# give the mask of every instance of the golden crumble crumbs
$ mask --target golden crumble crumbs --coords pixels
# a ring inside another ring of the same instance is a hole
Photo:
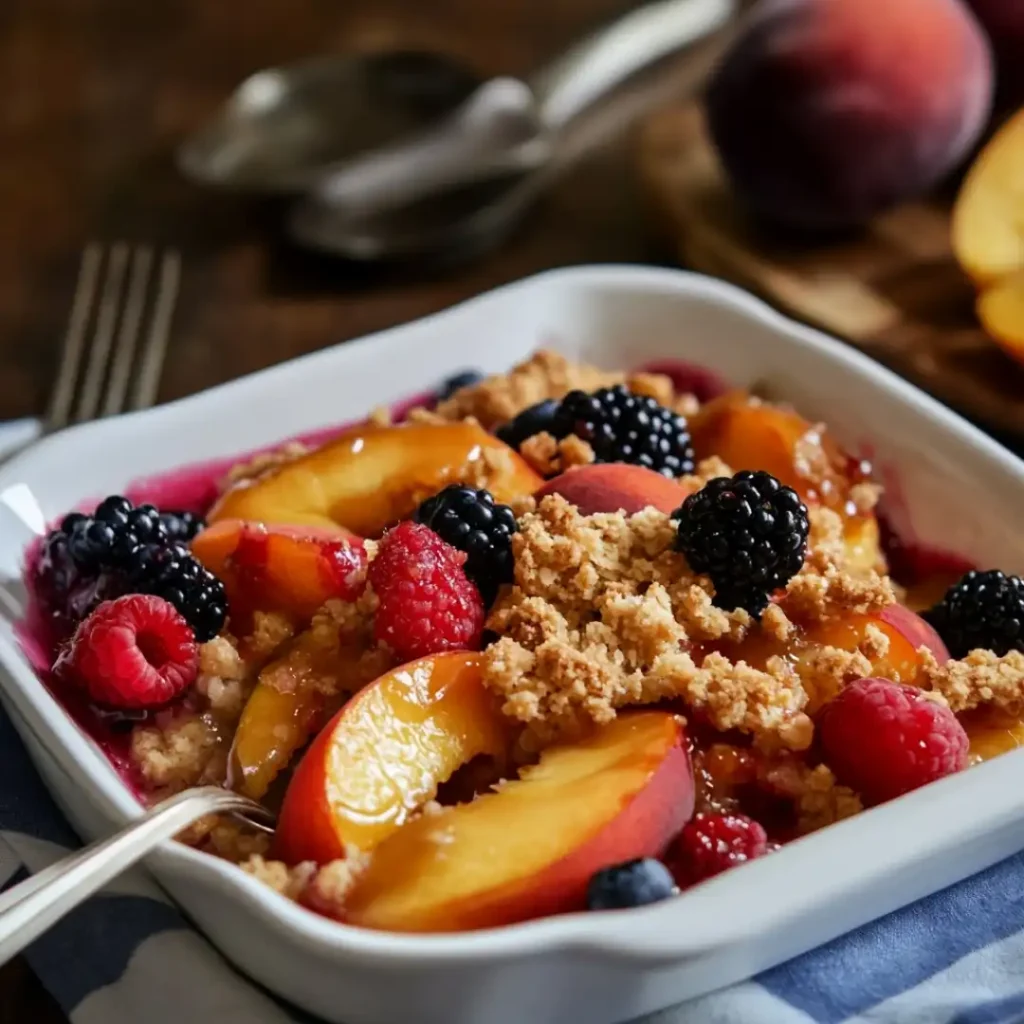
[[[821,571],[830,566],[843,566],[846,556],[846,549],[844,539],[844,524],[841,516],[833,510],[823,506],[811,506],[808,510],[809,529],[806,560],[809,568]]]
[[[257,611],[253,615],[253,628],[251,633],[244,638],[240,645],[243,658],[252,665],[259,665],[271,657],[294,636],[294,627],[290,619],[282,613]]]
[[[143,778],[151,788],[164,791],[163,795],[169,795],[206,781],[222,781],[224,774],[222,733],[209,715],[188,714],[181,715],[167,725],[135,728],[131,738],[131,757]]]
[[[294,639],[277,659],[265,666],[259,676],[260,682],[282,692],[315,691],[330,697],[355,692],[392,666],[393,660],[389,653],[372,640],[373,617],[378,600],[368,586],[363,594],[354,603],[334,599],[327,602],[313,617],[310,627]]]
[[[808,711],[813,714],[823,705],[836,697],[843,688],[858,679],[873,675],[873,662],[887,654],[890,639],[877,626],[869,625],[865,631],[865,635],[856,649],[852,651],[827,645],[813,647],[804,653],[800,660],[799,667],[800,676],[808,693]]]
[[[247,683],[249,670],[237,647],[228,636],[221,635],[201,645],[199,651],[199,671],[195,684],[196,692],[205,698],[210,708],[225,719],[238,719],[251,688]]]
[[[522,522],[513,542],[516,586],[497,603],[487,625],[501,636],[484,654],[484,682],[504,699],[504,711],[544,737],[572,733],[588,722],[606,722],[623,706],[679,697],[702,709],[719,729],[739,728],[763,739],[766,744],[801,749],[810,742],[811,723],[800,710],[807,699],[799,679],[783,659],[772,659],[766,671],[731,663],[720,654],[709,654],[698,666],[682,646],[690,640],[741,638],[752,622],[745,611],[725,612],[713,606],[707,582],[692,575],[682,555],[674,550],[675,529],[668,516],[651,507],[629,517],[622,513],[585,516],[558,495],[550,495]]]
[[[262,476],[308,453],[311,449],[300,441],[291,441],[271,450],[258,453],[232,466],[226,475],[223,485],[224,490],[243,481],[250,481]]]
[[[802,571],[788,583],[784,601],[787,615],[808,624],[847,614],[864,614],[882,609],[896,602],[896,598],[890,579],[873,571],[855,575],[832,563],[819,570],[807,563]]]
[[[866,515],[872,512],[876,507],[882,494],[882,487],[874,481],[866,480],[855,483],[849,490],[849,500],[855,511],[861,515]]]
[[[859,813],[864,808],[860,797],[848,787],[839,784],[833,772],[824,763],[811,767],[803,761],[788,755],[759,765],[758,780],[762,787],[793,802],[797,816],[797,832],[802,835],[812,832]]]
[[[984,704],[990,704],[1016,716],[1024,715],[1024,654],[1018,651],[1011,651],[1001,657],[989,650],[974,650],[962,659],[949,661],[940,666],[929,649],[921,648],[918,653],[924,664],[924,677],[926,686],[946,699],[951,710],[958,712],[969,710]]]
[[[547,399],[559,399],[572,390],[590,392],[623,382],[634,392],[652,397],[660,403],[689,416],[697,407],[692,396],[675,396],[671,379],[663,375],[644,372],[629,374],[601,370],[593,366],[572,362],[557,352],[541,349],[506,373],[496,375],[458,390],[450,398],[439,403],[434,414],[445,420],[475,419],[486,429],[490,430],[511,419],[526,408]]]
[[[541,476],[550,477],[574,467],[594,463],[596,456],[590,444],[575,435],[571,435],[561,440],[557,440],[548,432],[541,432],[525,440],[519,447],[520,456]]]
[[[240,864],[241,869],[287,898],[298,901],[317,872],[317,866],[312,862],[304,862],[291,867],[280,861],[268,860],[257,854],[251,856]]]

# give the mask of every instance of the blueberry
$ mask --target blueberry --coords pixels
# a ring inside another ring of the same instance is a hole
[[[441,384],[436,395],[439,401],[447,400],[458,390],[476,383],[483,379],[483,374],[476,370],[466,370],[445,379]]]
[[[559,408],[560,403],[554,399],[548,399],[529,407],[518,414],[514,419],[500,427],[496,432],[497,437],[509,446],[517,449],[522,442],[537,433],[547,431],[554,426],[555,415]]]
[[[660,861],[650,858],[634,860],[600,870],[591,877],[587,891],[587,907],[591,910],[623,909],[657,902],[675,894],[675,884],[670,872]]]

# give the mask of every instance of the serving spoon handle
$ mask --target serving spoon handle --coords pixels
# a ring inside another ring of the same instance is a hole
[[[6,963],[68,913],[159,845],[198,819],[210,813],[231,812],[243,815],[248,822],[262,829],[272,823],[272,814],[257,803],[232,791],[210,786],[188,790],[161,803],[114,836],[97,841],[55,863],[0,895],[0,964]]]

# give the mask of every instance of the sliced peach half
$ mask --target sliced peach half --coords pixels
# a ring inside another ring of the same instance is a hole
[[[439,932],[497,926],[546,915],[584,909],[587,882],[597,869],[639,857],[659,855],[692,814],[694,799],[693,777],[682,724],[669,712],[651,711],[623,714],[579,742],[547,748],[537,765],[523,770],[520,778],[472,801],[410,822],[381,843],[346,903],[345,919],[355,925],[405,932]]]
[[[483,685],[479,653],[453,652],[424,658],[389,672],[359,692],[326,726],[300,761],[286,791],[276,834],[276,855],[290,863],[310,860],[322,863],[344,857],[346,848],[369,851],[408,820],[412,813],[436,795],[438,786],[471,760],[482,755],[504,761],[514,734],[508,720],[500,711],[500,703]]]
[[[341,525],[360,536],[375,536],[391,523],[410,515],[419,501],[451,482],[481,478],[500,503],[533,492],[544,482],[511,448],[472,422],[442,424],[415,423],[385,427],[366,425],[354,428],[312,452],[277,467],[253,480],[240,482],[221,497],[207,517],[209,523],[229,519],[331,528]]]
[[[735,470],[764,470],[797,491],[807,502],[827,505],[841,511],[845,509],[850,486],[862,477],[860,464],[846,454],[826,430],[789,409],[761,401],[743,392],[732,392],[708,403],[688,421],[697,458],[717,456]]]
[[[954,206],[952,224],[952,240],[955,256],[966,273],[982,288],[1024,268],[1024,110],[1008,120],[993,136],[978,155],[965,178]]]
[[[1024,364],[1024,269],[997,281],[981,293],[977,299],[976,308],[979,319],[987,334],[1015,361]]]
[[[330,680],[332,692],[351,692],[350,680],[358,681],[356,667],[362,652],[361,647],[325,646],[313,632],[308,631],[297,636],[281,656],[263,668],[256,685],[245,706],[234,737],[229,760],[230,781],[234,789],[254,799],[262,798],[274,780],[323,724],[331,709],[323,684]]]
[[[217,521],[199,533],[191,543],[192,552],[203,565],[223,581],[232,609],[243,608],[285,612],[299,619],[309,619],[318,608],[331,598],[354,600],[363,590],[366,578],[367,556],[361,540],[342,528],[295,527],[230,520]]]

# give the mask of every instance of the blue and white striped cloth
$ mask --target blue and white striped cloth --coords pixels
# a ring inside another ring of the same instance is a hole
[[[1024,1021],[1024,856],[1023,852],[961,884],[934,895],[747,982],[646,1018],[643,1024],[1016,1024]],[[181,915],[143,870],[137,869],[75,911],[27,950],[26,957],[43,984],[75,1024],[178,1024],[182,1020],[223,1024],[310,1024],[311,1016],[283,1005],[235,972]],[[10,721],[0,711],[0,885],[9,886],[64,855],[79,842],[46,791]],[[22,422],[14,435],[18,441],[30,440],[32,431]],[[0,448],[14,437],[0,426]]]

